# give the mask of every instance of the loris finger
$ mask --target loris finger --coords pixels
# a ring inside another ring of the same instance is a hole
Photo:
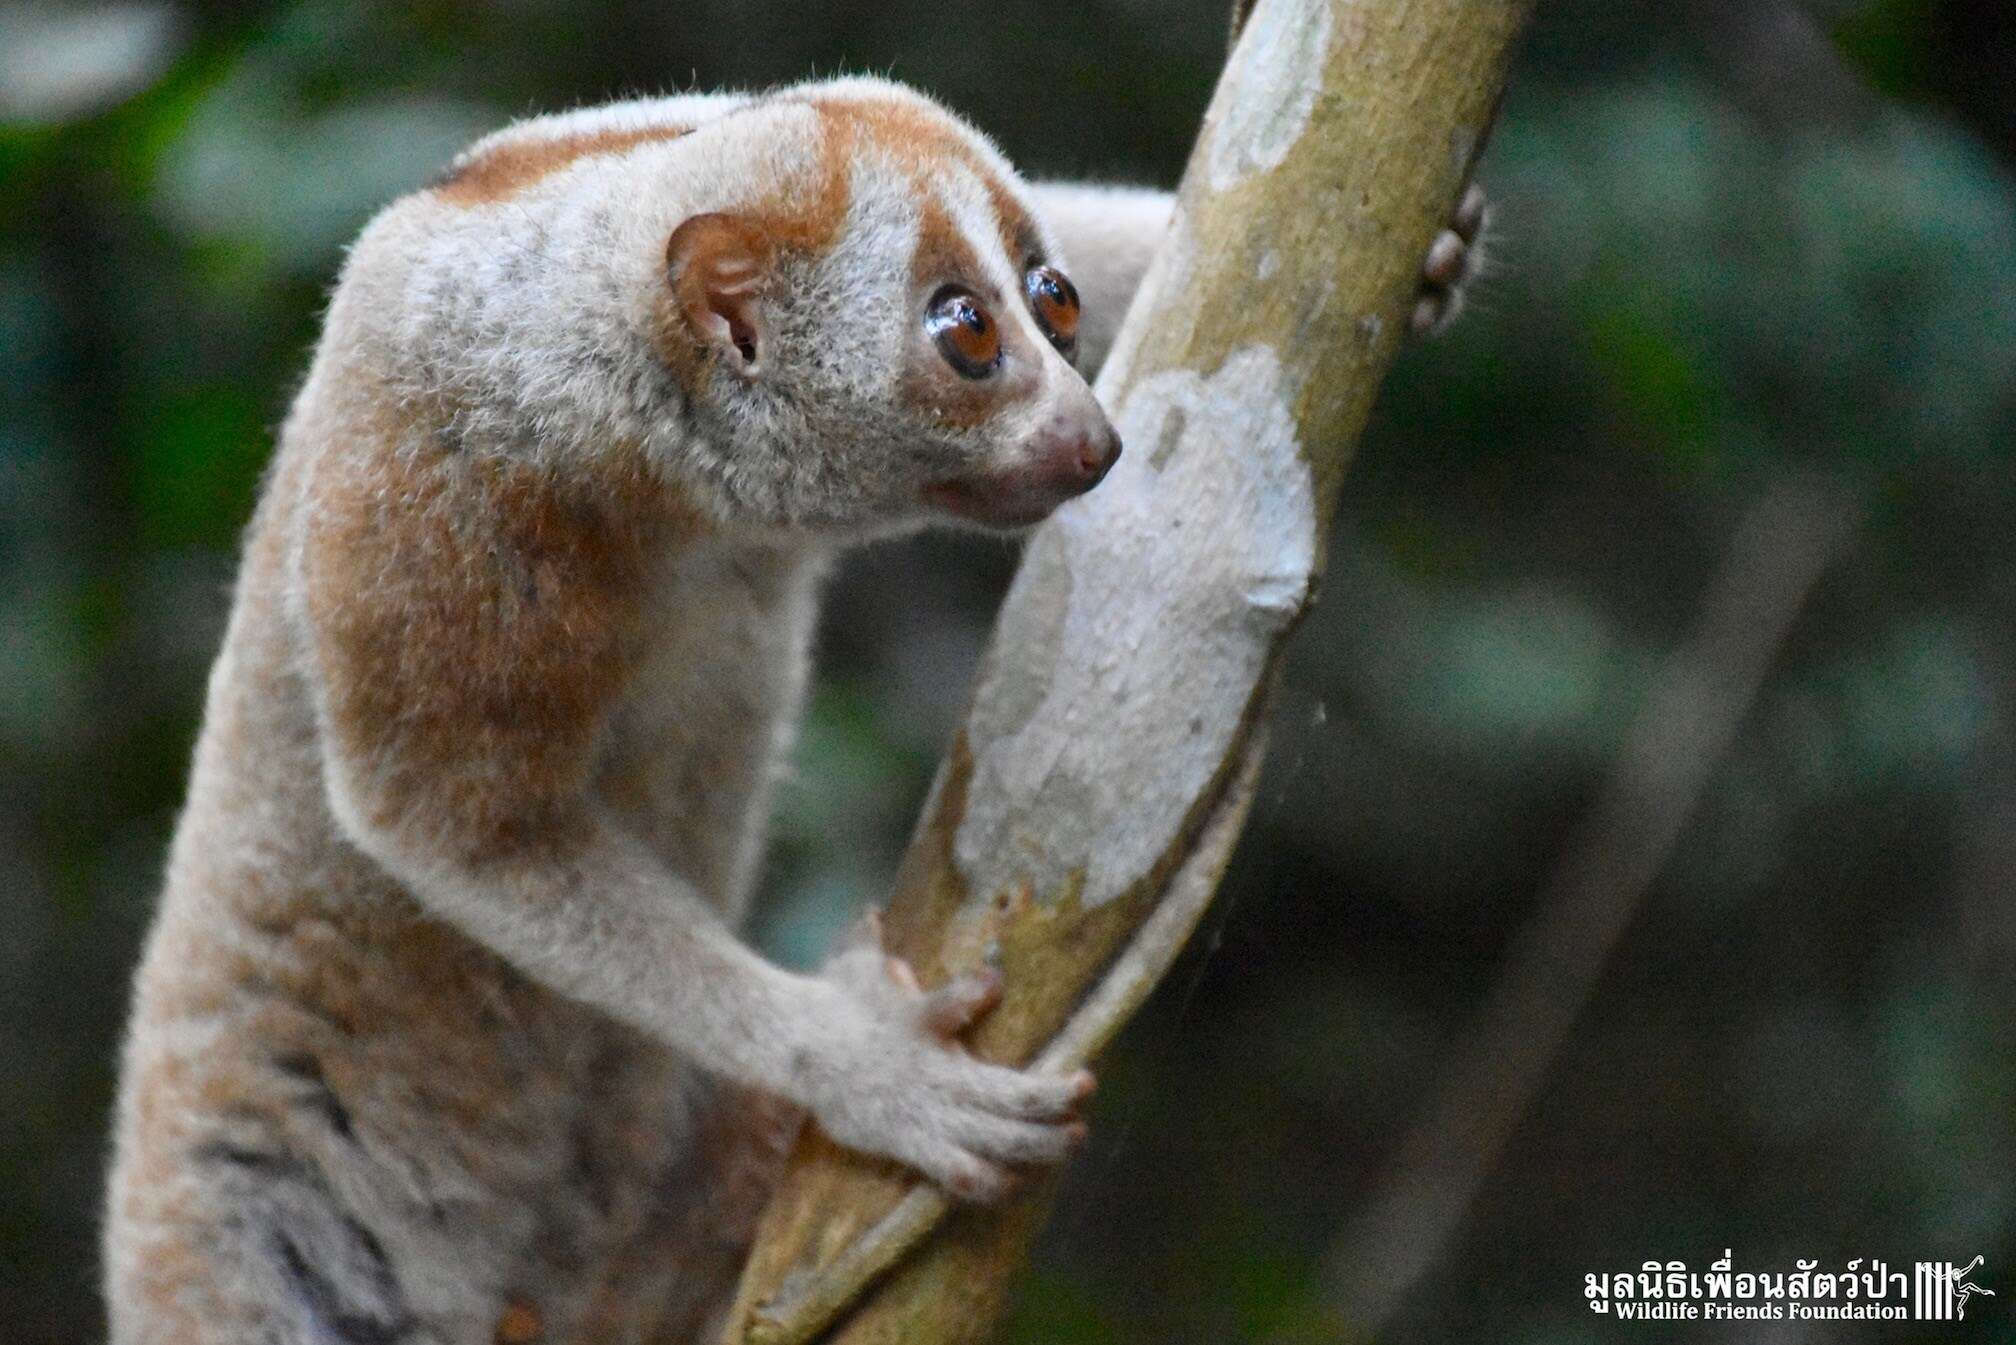
[[[957,978],[930,994],[923,1003],[921,1021],[928,1030],[940,1036],[949,1037],[965,1029],[1000,1002],[1003,982],[997,973],[986,972]]]

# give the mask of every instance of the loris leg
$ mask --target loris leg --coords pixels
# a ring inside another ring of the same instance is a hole
[[[1483,268],[1482,239],[1491,213],[1484,190],[1474,183],[1467,187],[1447,226],[1433,241],[1423,263],[1420,294],[1411,317],[1411,329],[1419,337],[1441,332],[1462,312],[1468,287]]]

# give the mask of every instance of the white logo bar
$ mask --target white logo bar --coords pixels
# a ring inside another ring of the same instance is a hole
[[[1915,1269],[1914,1284],[1914,1315],[1921,1320],[1951,1320],[1955,1317],[1954,1302],[1954,1267],[1948,1262],[1918,1262]]]

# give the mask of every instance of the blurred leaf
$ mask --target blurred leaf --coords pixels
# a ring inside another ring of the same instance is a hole
[[[1089,1291],[1087,1286],[1068,1277],[1046,1273],[1040,1267],[1028,1273],[1016,1287],[1009,1315],[999,1334],[1003,1342],[1026,1342],[1030,1345],[1110,1345],[1113,1341],[1139,1338],[1137,1333],[1122,1330],[1116,1322],[1114,1309]]]
[[[1837,20],[1832,29],[1833,39],[1845,57],[1878,89],[1893,96],[1922,96],[1930,91],[1933,72],[1933,47],[1930,36],[1937,19],[1938,0],[1870,0]]]
[[[267,78],[256,59],[251,59],[204,99],[161,161],[156,193],[160,210],[196,241],[231,241],[249,264],[295,271],[324,271],[336,251],[384,203],[419,186],[497,120],[487,109],[442,98],[419,97],[347,101],[324,113],[306,114]]]
[[[1843,695],[1855,746],[1861,756],[1865,778],[1880,778],[1890,773],[1943,774],[1957,770],[1986,738],[1994,725],[1993,701],[1982,668],[1959,641],[1951,625],[1928,618],[1911,621],[1891,631],[1874,660],[1847,668]]]
[[[1483,753],[1530,752],[1545,741],[1571,739],[1607,724],[1622,663],[1600,615],[1563,594],[1527,591],[1481,601],[1447,614],[1425,676],[1409,685],[1407,708],[1420,733],[1463,743]],[[1501,757],[1509,766],[1517,758]]]
[[[49,125],[75,119],[107,106],[143,88],[172,58],[181,22],[167,4],[99,4],[80,10],[63,10],[33,4],[0,10],[0,121]]]
[[[1601,369],[1634,438],[1648,440],[1673,466],[1697,473],[1710,466],[1717,443],[1713,409],[1725,400],[1679,338],[1671,315],[1656,313],[1643,304],[1632,305],[1630,291],[1619,286],[1613,269],[1611,276],[1598,276],[1584,294],[1584,317],[1592,357]]]
[[[158,546],[202,545],[229,550],[248,516],[256,484],[271,447],[259,406],[246,389],[226,384],[173,390],[140,414],[133,489],[148,544]]]

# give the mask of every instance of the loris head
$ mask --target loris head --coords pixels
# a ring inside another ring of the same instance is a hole
[[[706,208],[666,221],[655,327],[663,358],[682,391],[692,436],[679,455],[724,512],[763,525],[872,533],[944,517],[992,527],[1024,527],[1097,484],[1118,457],[1120,442],[1073,363],[1079,303],[1062,261],[1011,169],[985,138],[918,94],[877,81],[853,80],[795,88],[754,102],[691,133],[664,171],[721,177]]]

